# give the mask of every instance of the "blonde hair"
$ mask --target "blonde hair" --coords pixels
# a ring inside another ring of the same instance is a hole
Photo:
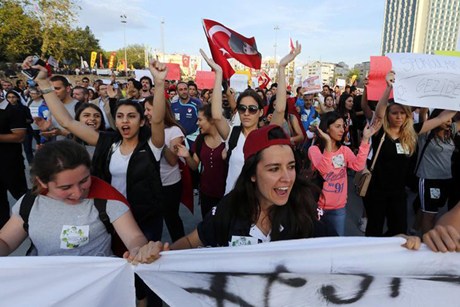
[[[391,108],[395,105],[400,106],[403,110],[406,115],[406,119],[400,128],[399,139],[400,143],[404,149],[408,151],[410,157],[415,152],[417,144],[417,134],[414,129],[413,125],[414,125],[413,121],[412,114],[410,107],[402,105],[398,103],[391,103],[386,109],[385,116],[383,122],[383,128],[385,133],[389,134],[390,129],[390,125],[388,117]]]

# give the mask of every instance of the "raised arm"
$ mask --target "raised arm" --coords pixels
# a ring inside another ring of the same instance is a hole
[[[44,91],[43,95],[49,109],[53,116],[63,128],[68,130],[76,136],[90,145],[96,146],[99,137],[99,133],[88,126],[74,119],[68,112],[63,104],[56,95],[51,83],[47,78],[47,69],[39,65],[31,66],[32,60],[32,56],[28,56],[24,61],[22,65],[24,69],[33,68],[40,70],[40,71],[35,80],[40,87],[41,90]]]
[[[282,126],[284,119],[284,115],[287,103],[285,70],[288,64],[294,60],[297,55],[301,53],[301,45],[296,40],[296,45],[294,49],[290,51],[291,52],[281,59],[279,64],[278,71],[278,84],[276,100],[276,104],[271,121],[271,124],[276,124]]]
[[[206,53],[200,48],[200,52],[203,58],[206,62],[213,70],[215,73],[215,79],[211,103],[212,118],[213,118],[217,129],[221,137],[226,140],[228,136],[230,131],[230,127],[226,119],[223,115],[222,100],[222,96],[221,87],[223,76],[222,68],[206,55]]]
[[[361,98],[361,107],[364,113],[364,115],[367,120],[371,120],[373,116],[373,112],[370,107],[368,101],[367,92],[368,78],[366,77],[364,81],[364,87],[363,94]]]
[[[149,65],[149,69],[155,81],[153,107],[151,119],[151,133],[152,131],[151,140],[155,147],[160,148],[164,146],[165,140],[164,126],[164,122],[166,103],[164,91],[165,84],[165,80],[167,73],[167,67],[165,64],[155,60],[152,60]]]
[[[435,118],[429,119],[423,122],[421,130],[420,129],[419,134],[422,134],[427,132],[441,125],[454,117],[457,111],[444,110],[443,112],[442,112],[437,116]]]
[[[391,71],[386,75],[386,80],[387,86],[378,103],[376,107],[375,115],[374,116],[383,122],[383,121],[385,114],[386,109],[388,105],[388,100],[391,92],[393,88],[393,86],[395,79],[395,75],[393,71]]]

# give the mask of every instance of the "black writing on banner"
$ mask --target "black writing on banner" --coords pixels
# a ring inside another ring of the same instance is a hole
[[[398,68],[404,72],[427,71],[453,71],[457,72],[460,68],[459,61],[449,57],[435,56],[427,55],[423,55],[423,57],[417,56],[404,56],[399,59]]]
[[[457,99],[460,97],[460,75],[452,74],[453,76],[449,78],[442,77],[436,78],[436,76],[420,76],[419,80],[416,85],[416,91],[419,98],[434,96],[440,96],[448,98]],[[453,80],[456,75],[457,80]]]

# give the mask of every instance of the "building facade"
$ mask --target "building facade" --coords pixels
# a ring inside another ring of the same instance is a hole
[[[424,53],[431,54],[438,50],[450,51],[456,49],[460,26],[460,0],[387,0],[385,6],[382,42],[382,55],[392,52],[401,52]]]

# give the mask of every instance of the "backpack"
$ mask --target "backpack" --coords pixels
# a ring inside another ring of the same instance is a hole
[[[232,151],[236,146],[242,130],[242,126],[240,125],[238,126],[234,126],[231,132],[228,143],[227,156],[227,163],[229,162]]]
[[[99,215],[99,218],[104,225],[107,231],[111,236],[112,240],[111,245],[114,255],[121,257],[123,256],[124,252],[128,250],[116,232],[106,211],[107,199],[123,201],[129,208],[128,203],[120,193],[107,183],[95,177],[91,177],[92,183],[88,198],[94,198],[94,205],[98,211]],[[30,190],[26,192],[21,202],[19,213],[24,222],[23,227],[28,234],[29,225],[28,223],[31,210],[37,195],[34,195]],[[27,255],[31,255],[35,248],[32,243],[26,254]],[[91,193],[93,196],[108,197],[104,199],[96,197],[91,197]],[[99,194],[106,194],[105,196]]]

